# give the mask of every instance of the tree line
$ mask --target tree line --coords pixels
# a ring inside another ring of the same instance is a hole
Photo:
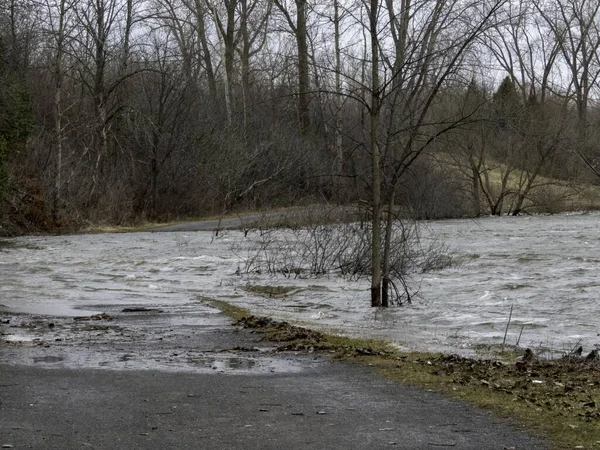
[[[0,0],[0,219],[5,230],[29,230],[79,226],[89,222],[125,223],[141,220],[165,220],[231,211],[325,201],[338,203],[367,202],[373,222],[373,247],[385,283],[385,241],[389,241],[397,208],[407,209],[420,218],[518,214],[531,208],[551,210],[583,182],[594,180],[599,175],[597,139],[600,26],[599,3],[588,0],[346,0]]]

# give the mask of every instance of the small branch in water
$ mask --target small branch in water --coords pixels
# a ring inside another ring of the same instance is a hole
[[[525,325],[526,324],[523,324],[520,331],[518,338],[516,342],[516,346],[519,346],[520,341]]]
[[[511,304],[511,307],[508,322],[506,328],[502,345],[505,345],[506,341],[507,335],[511,321],[512,317],[513,310],[514,304]]]

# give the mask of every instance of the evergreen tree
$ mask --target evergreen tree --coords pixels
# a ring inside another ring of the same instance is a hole
[[[521,98],[511,77],[507,76],[504,79],[493,96],[494,113],[499,129],[505,129],[512,128],[518,124],[518,118],[522,110]]]

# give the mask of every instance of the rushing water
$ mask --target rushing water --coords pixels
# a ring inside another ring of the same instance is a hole
[[[17,238],[0,248],[0,312],[65,316],[93,314],[127,306],[176,307],[189,304],[191,300],[203,296],[225,300],[247,308],[253,312],[346,334],[384,338],[407,348],[469,352],[478,344],[503,343],[511,307],[513,311],[505,343],[566,351],[579,343],[587,349],[600,345],[600,273],[600,214],[567,215],[426,222],[426,234],[434,235],[446,242],[456,264],[449,268],[426,274],[420,282],[420,299],[411,306],[381,310],[370,308],[368,281],[348,282],[333,276],[305,279],[235,274],[249,253],[232,252],[244,238],[242,233],[233,231],[218,238],[209,232],[143,233]],[[297,288],[287,297],[260,297],[244,290],[249,285],[279,285]]]

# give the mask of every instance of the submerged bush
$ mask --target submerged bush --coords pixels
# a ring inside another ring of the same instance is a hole
[[[299,228],[291,228],[248,233],[245,241],[236,243],[231,248],[243,261],[237,273],[265,273],[290,277],[299,277],[338,276],[348,280],[356,280],[371,276],[371,224],[355,223],[319,224]],[[452,262],[445,246],[435,239],[423,239],[419,231],[419,224],[413,221],[397,220],[393,224],[393,229],[390,250],[390,271],[389,278],[392,288],[391,299],[398,304],[411,301],[417,290],[416,275],[433,270],[439,270],[449,266]]]

